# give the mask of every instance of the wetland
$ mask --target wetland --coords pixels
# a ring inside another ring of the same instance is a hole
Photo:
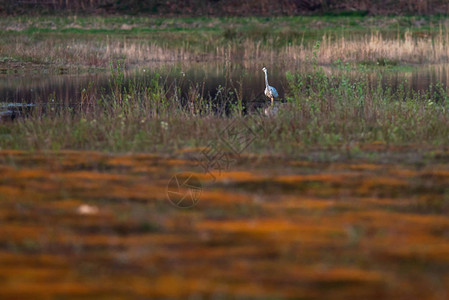
[[[446,299],[449,292],[449,189],[449,63],[447,18],[415,16],[387,17],[348,16],[193,18],[172,18],[129,16],[10,16],[0,19],[0,221],[0,298],[69,299],[335,299]],[[267,116],[262,110],[270,104],[263,92],[265,86],[262,66],[267,67],[269,83],[279,91],[278,112]],[[186,209],[169,200],[173,179],[183,183],[177,193],[194,197],[195,205]],[[205,162],[212,150],[219,150],[220,157]],[[197,186],[185,184],[192,175]]]

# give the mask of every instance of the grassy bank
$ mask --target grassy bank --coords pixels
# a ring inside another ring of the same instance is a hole
[[[214,18],[181,18],[177,19],[137,17],[7,17],[0,19],[0,39],[2,43],[0,50],[0,65],[3,73],[15,72],[23,66],[32,68],[85,67],[106,68],[110,60],[124,59],[128,66],[139,65],[153,61],[185,61],[228,60],[258,60],[285,63],[292,61],[307,62],[315,53],[319,64],[328,64],[338,60],[355,63],[388,60],[397,63],[434,63],[448,61],[449,51],[446,46],[449,40],[446,18],[440,17],[362,17],[358,16],[334,17]],[[320,47],[316,49],[318,42]]]

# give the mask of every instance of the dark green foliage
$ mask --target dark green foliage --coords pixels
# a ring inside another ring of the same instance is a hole
[[[58,0],[53,1],[41,0],[5,0],[0,3],[0,13],[7,14],[36,14],[45,13],[56,14],[70,12],[89,14],[107,13],[112,14],[147,14],[197,16],[209,15],[220,16],[266,16],[323,14],[330,16],[348,16],[385,15],[412,14],[412,15],[447,14],[449,7],[447,1],[435,0],[402,0],[374,1],[358,0],[354,1],[346,0],[290,0],[270,1],[266,0],[258,1],[216,0],[188,0],[180,1],[170,0],[166,1],[160,0],[147,0],[143,1],[133,0],[78,0],[74,1]]]

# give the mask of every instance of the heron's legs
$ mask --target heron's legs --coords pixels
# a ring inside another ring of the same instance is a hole
[[[273,97],[270,97],[271,101],[271,106],[275,105],[274,104],[274,102]]]

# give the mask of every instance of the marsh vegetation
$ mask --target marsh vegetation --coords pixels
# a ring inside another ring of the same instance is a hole
[[[383,80],[372,81],[366,76],[354,76],[351,70],[340,70],[336,75],[328,74],[319,66],[307,73],[286,73],[287,85],[281,109],[276,116],[264,117],[260,109],[267,105],[262,95],[253,99],[244,98],[242,91],[246,88],[242,83],[234,82],[217,88],[214,94],[204,93],[204,85],[188,83],[182,85],[183,75],[179,74],[167,85],[167,79],[156,74],[148,74],[136,80],[125,81],[123,67],[119,64],[112,66],[106,93],[91,84],[81,91],[80,100],[68,104],[51,93],[52,99],[40,102],[26,117],[14,122],[0,124],[4,138],[0,142],[0,146],[5,149],[27,149],[44,150],[77,149],[128,152],[158,152],[173,153],[184,148],[205,146],[223,128],[231,122],[237,121],[245,124],[262,136],[247,150],[262,153],[279,153],[290,155],[316,147],[329,147],[336,150],[358,148],[360,144],[381,143],[387,146],[415,143],[424,146],[447,145],[449,141],[448,116],[449,103],[447,87],[440,83],[432,84],[422,91],[408,88],[405,78],[394,86],[384,84]],[[160,124],[169,124],[164,129]]]
[[[29,72],[54,74],[83,72],[89,70],[109,73],[107,92],[94,82],[86,84],[69,105],[55,95],[48,95],[50,99],[39,99],[39,109],[25,119],[1,125],[6,138],[0,142],[3,148],[26,149],[88,149],[116,151],[175,151],[181,148],[202,145],[221,127],[234,118],[240,118],[251,126],[252,119],[245,117],[256,106],[252,101],[261,99],[255,91],[248,97],[248,86],[224,73],[224,81],[213,94],[204,92],[204,82],[191,82],[181,88],[184,74],[179,69],[170,84],[154,70],[138,80],[125,82],[125,71],[139,65],[185,61],[222,61],[227,64],[240,63],[253,66],[258,62],[271,66],[308,66],[307,72],[291,70],[286,74],[282,74],[284,110],[276,117],[263,119],[263,123],[276,133],[259,140],[250,151],[280,151],[292,154],[304,148],[317,146],[343,148],[361,143],[381,142],[386,144],[421,143],[428,145],[447,145],[447,91],[445,85],[436,81],[421,90],[409,89],[405,79],[395,85],[381,84],[382,69],[403,68],[410,64],[445,62],[449,56],[446,45],[449,39],[444,17],[350,17],[211,18],[182,18],[172,19],[133,17],[9,17],[1,20],[3,45],[0,51],[4,76]],[[363,71],[369,68],[376,81],[367,79]],[[168,129],[161,131],[160,122],[169,123]],[[340,71],[328,72],[329,66]]]

